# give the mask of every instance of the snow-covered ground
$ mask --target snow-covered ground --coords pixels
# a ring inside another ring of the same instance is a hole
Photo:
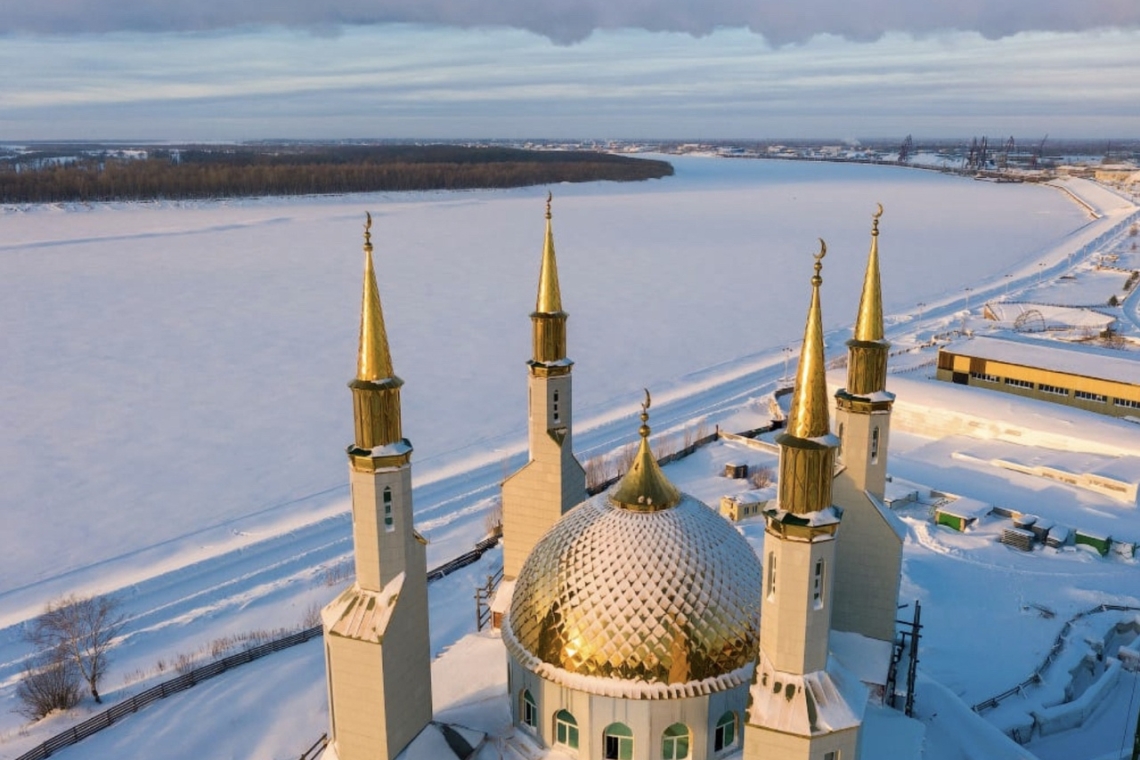
[[[463,551],[480,536],[497,481],[519,463],[524,443],[524,370],[541,232],[542,190],[524,190],[197,203],[3,209],[0,277],[21,285],[0,302],[7,368],[0,380],[0,473],[6,532],[0,564],[0,699],[9,699],[25,652],[19,629],[49,599],[67,590],[119,591],[130,619],[105,692],[112,701],[150,684],[177,658],[225,635],[295,625],[332,597],[350,546],[342,449],[352,432],[346,381],[352,373],[359,298],[361,218],[372,209],[379,276],[397,371],[405,378],[405,430],[414,443],[417,520],[430,539],[429,565]],[[895,345],[923,341],[987,299],[1020,292],[1069,269],[1069,257],[1134,209],[1090,183],[1069,183],[1104,218],[1090,223],[1089,213],[1052,188],[986,183],[883,167],[681,158],[674,178],[640,185],[597,184],[555,187],[555,232],[576,368],[576,447],[583,458],[608,451],[636,435],[631,419],[643,384],[654,389],[654,431],[706,422],[740,430],[762,416],[759,401],[783,374],[785,353],[800,337],[815,236],[828,239],[823,309],[833,354],[840,352],[855,311],[874,201],[883,201],[884,296]],[[1015,685],[1033,669],[1066,613],[1105,596],[1137,596],[1136,565],[1075,554],[1016,556],[983,531],[948,536],[915,514],[904,593],[923,600],[932,630],[922,667],[968,702]],[[169,700],[164,719],[139,717],[70,751],[74,757],[121,757],[132,733],[210,723],[228,701],[253,705],[238,758],[298,755],[325,727],[319,665],[297,663],[280,687],[319,704],[288,710],[291,730],[272,740],[283,714],[242,696]],[[892,471],[928,486],[985,499],[1005,487],[1025,494],[1025,475],[995,468],[980,474],[952,456],[978,443],[923,441],[903,434],[892,440]],[[495,554],[432,587],[433,652],[440,653],[473,627],[471,589],[495,566]],[[10,713],[0,717],[0,758],[13,756],[75,720],[61,715],[27,731]],[[725,483],[698,454],[669,473],[700,498],[715,504]],[[1091,517],[1099,511],[1137,526],[1135,512],[1050,483],[1058,510],[1070,499]],[[995,642],[980,641],[961,608],[994,614]],[[1056,622],[1021,610],[1026,601],[1057,606]],[[214,688],[222,695],[248,676],[235,672]],[[320,662],[320,648],[302,644],[295,657]],[[257,672],[274,673],[273,656]]]

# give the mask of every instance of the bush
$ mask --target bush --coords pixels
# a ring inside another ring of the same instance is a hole
[[[770,467],[762,466],[754,469],[749,477],[750,484],[756,489],[761,489],[769,486],[773,481],[773,471]]]
[[[42,657],[39,661],[26,665],[23,677],[16,687],[16,697],[19,703],[15,711],[33,720],[39,720],[53,711],[71,709],[79,702],[82,682],[78,669],[65,653],[55,650]]]

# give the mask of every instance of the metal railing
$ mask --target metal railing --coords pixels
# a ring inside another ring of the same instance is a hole
[[[1020,683],[1002,693],[973,705],[971,709],[978,713],[996,707],[1003,701],[1014,695],[1022,693],[1024,689],[1042,682],[1044,672],[1057,658],[1064,647],[1065,639],[1070,633],[1075,622],[1087,616],[1108,611],[1140,611],[1140,607],[1108,604],[1102,604],[1093,608],[1076,613],[1066,622],[1056,637],[1050,651],[1029,677]]]

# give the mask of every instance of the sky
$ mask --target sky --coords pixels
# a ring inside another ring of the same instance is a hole
[[[239,140],[273,138],[616,138],[736,139],[1008,136],[1030,143],[1044,137],[1140,137],[1140,11],[1137,0],[796,0],[323,0],[196,0],[0,0],[0,140]]]

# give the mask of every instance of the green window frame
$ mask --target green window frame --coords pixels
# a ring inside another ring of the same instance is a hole
[[[524,690],[521,695],[520,715],[523,724],[531,728],[537,728],[537,705],[529,690]]]
[[[555,743],[576,750],[579,746],[579,731],[577,722],[571,713],[565,710],[560,710],[554,715],[555,729]]]
[[[633,760],[633,732],[629,727],[621,723],[613,723],[606,727],[603,733],[603,759],[608,760]]]
[[[729,711],[723,714],[718,720],[715,726],[714,733],[714,751],[718,752],[722,750],[727,749],[735,745],[736,741],[737,727],[737,718],[734,712]]]
[[[667,727],[663,733],[662,760],[687,760],[690,755],[691,733],[688,727],[680,722]]]

